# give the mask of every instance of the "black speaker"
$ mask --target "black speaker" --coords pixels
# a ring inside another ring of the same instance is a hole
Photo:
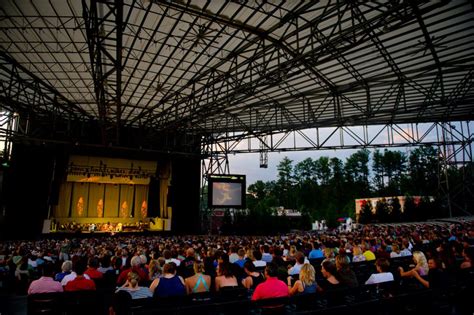
[[[173,186],[168,186],[167,201],[167,206],[169,207],[173,207],[175,202],[174,198],[174,194],[175,195]]]
[[[148,217],[158,217],[160,214],[160,192],[160,183],[159,179],[153,178],[150,179],[150,180],[148,196]]]
[[[49,204],[52,205],[58,205],[59,199],[60,186],[60,182],[58,180],[54,180],[51,184],[51,188],[49,198]]]

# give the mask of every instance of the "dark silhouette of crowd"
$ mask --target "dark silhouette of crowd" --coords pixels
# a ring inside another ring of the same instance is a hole
[[[227,236],[199,235],[177,236],[141,235],[93,235],[71,238],[46,237],[38,240],[8,241],[2,242],[0,248],[0,281],[3,294],[28,295],[29,310],[34,313],[34,297],[46,294],[65,295],[93,291],[107,297],[101,300],[102,306],[97,312],[128,314],[131,306],[140,308],[143,314],[148,308],[151,314],[165,304],[169,308],[187,306],[193,312],[201,312],[192,307],[215,305],[222,305],[223,313],[236,311],[231,305],[221,304],[236,300],[247,306],[256,301],[274,301],[271,305],[259,305],[260,309],[294,313],[356,305],[367,314],[375,304],[378,310],[382,309],[380,301],[392,302],[403,296],[405,300],[387,313],[402,311],[410,313],[409,298],[412,293],[414,301],[426,298],[433,306],[434,313],[453,314],[472,313],[472,300],[474,246],[474,221],[465,220],[457,222],[435,222],[400,224],[366,225],[350,232],[329,231],[319,232],[306,232],[261,236]]]

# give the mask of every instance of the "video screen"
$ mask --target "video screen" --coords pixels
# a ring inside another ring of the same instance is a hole
[[[208,177],[209,191],[209,207],[214,208],[245,208],[245,192],[246,188],[245,183],[245,175],[212,175]]]

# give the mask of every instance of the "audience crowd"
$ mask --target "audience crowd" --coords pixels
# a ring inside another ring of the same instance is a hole
[[[0,273],[1,289],[5,292],[18,295],[68,291],[108,289],[118,292],[126,292],[134,299],[149,299],[223,292],[231,292],[236,289],[245,290],[249,299],[254,300],[292,296],[308,293],[325,293],[342,288],[355,288],[366,285],[392,282],[396,279],[411,281],[420,287],[431,288],[446,285],[443,275],[455,274],[464,271],[473,273],[472,262],[474,258],[474,221],[465,220],[458,223],[427,223],[367,225],[348,232],[333,231],[292,233],[268,236],[209,236],[108,235],[93,235],[60,239],[48,237],[32,241],[5,241],[0,244]]]

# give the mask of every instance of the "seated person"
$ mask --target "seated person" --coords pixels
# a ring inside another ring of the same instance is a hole
[[[418,272],[413,273],[414,278],[416,278],[424,287],[429,288],[443,288],[445,284],[445,279],[444,272],[442,269],[442,262],[437,258],[431,257],[433,258],[428,259],[429,272],[428,273],[428,279],[424,279]]]
[[[99,264],[99,259],[96,257],[90,257],[88,261],[88,268],[85,272],[85,274],[89,275],[89,276],[92,280],[101,279],[103,278],[103,274],[99,271],[98,272]]]
[[[299,278],[294,284],[295,285],[291,286],[291,276],[288,277],[288,281],[289,295],[292,296],[298,294],[315,293],[317,290],[317,284],[315,278],[315,270],[313,266],[309,263],[305,263],[300,271]]]
[[[68,260],[67,260],[63,262],[61,268],[62,272],[56,274],[54,279],[57,281],[61,282],[65,276],[71,274],[72,266],[72,261]]]
[[[142,262],[140,256],[133,256],[130,262],[131,266],[130,268],[127,268],[122,271],[119,276],[117,280],[117,285],[121,286],[125,283],[129,272],[131,271],[136,272],[139,276],[141,281],[148,281],[148,275],[141,266]]]
[[[349,288],[354,288],[359,286],[359,285],[355,272],[351,269],[350,264],[350,258],[344,253],[337,255],[335,259],[336,268],[338,273],[338,278],[342,285]]]
[[[367,285],[381,283],[385,282],[394,281],[394,277],[392,273],[390,272],[389,271],[390,267],[390,263],[388,259],[382,257],[377,259],[375,263],[376,267],[377,273],[372,274],[369,278],[365,283]]]
[[[271,298],[288,297],[289,293],[287,285],[282,281],[277,278],[278,270],[278,266],[272,262],[267,264],[265,268],[265,276],[266,280],[258,285],[255,290],[252,296],[252,301]]]
[[[125,291],[129,293],[133,299],[149,298],[153,296],[153,294],[148,287],[142,287],[138,285],[140,279],[138,273],[132,271],[128,273],[127,280],[123,286],[119,288],[118,288],[116,292],[121,291]]]
[[[151,284],[150,287],[151,292],[153,292],[153,297],[157,297],[161,298],[163,297],[182,296],[186,295],[186,291],[185,284],[183,278],[176,274],[177,270],[176,264],[172,263],[166,263],[163,268],[163,276],[154,280]]]
[[[72,263],[72,267],[73,271],[72,271],[67,275],[65,275],[61,281],[61,284],[64,288],[67,284],[67,283],[73,280],[78,276],[77,271],[77,264],[83,264],[85,268],[85,261],[82,260],[84,259],[79,259]],[[84,273],[83,276],[86,279],[90,279],[89,275],[88,275]],[[82,271],[85,272],[86,268]],[[82,266],[79,266],[79,268],[82,268]]]
[[[92,290],[96,290],[96,286],[93,280],[87,279],[84,274],[84,273],[86,269],[86,262],[82,259],[81,259],[76,262],[75,269],[75,271],[77,275],[74,279],[68,282],[64,288],[64,291],[73,291]]]
[[[200,293],[205,292],[209,292],[211,287],[211,276],[203,274],[204,270],[204,266],[203,262],[199,261],[194,261],[194,275],[185,279],[185,283],[187,294]]]
[[[402,266],[398,268],[401,277],[413,277],[415,276],[415,272],[419,274],[420,276],[424,276],[428,275],[429,268],[428,265],[426,257],[423,252],[419,251],[415,251],[414,253],[413,251],[413,260],[416,264],[415,267],[407,271],[404,271]]]
[[[244,264],[244,268],[245,274],[248,276],[243,279],[242,280],[242,285],[249,290],[254,290],[258,284],[259,284],[264,281],[264,278],[262,274],[256,270],[255,266],[252,261],[246,261]]]
[[[216,292],[225,287],[237,287],[238,283],[237,279],[233,273],[229,262],[223,262],[219,264],[218,273],[217,277],[215,279],[215,288]]]
[[[473,269],[474,253],[474,246],[471,246],[464,248],[462,252],[463,257],[463,261],[460,266],[460,269]]]
[[[338,275],[336,266],[334,262],[330,260],[326,260],[322,262],[321,267],[321,272],[324,278],[324,280],[319,283],[318,291],[330,291],[341,287],[341,284],[338,279]]]
[[[45,262],[44,264],[40,265],[39,270],[40,268],[42,276],[37,280],[32,281],[29,287],[28,292],[29,295],[34,294],[42,293],[59,292],[63,292],[63,288],[60,282],[55,281],[53,278],[54,268],[53,264],[49,262]]]
[[[299,275],[301,269],[305,262],[305,256],[303,252],[299,251],[298,250],[295,254],[295,258],[296,262],[294,265],[294,266],[289,265],[288,268],[288,275],[292,276],[297,275]]]

